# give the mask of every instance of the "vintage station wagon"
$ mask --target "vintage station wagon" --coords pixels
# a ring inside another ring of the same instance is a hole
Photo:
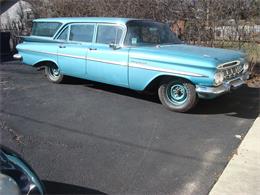
[[[17,49],[19,53],[13,56],[17,59],[22,59],[23,63],[36,67],[44,67],[46,76],[51,82],[58,83],[62,82],[65,76],[71,76],[95,81],[128,88],[139,91],[150,90],[156,90],[163,105],[172,111],[185,112],[193,108],[199,98],[212,98],[216,97],[242,85],[249,78],[248,65],[245,55],[242,52],[223,49],[210,48],[188,45],[179,40],[171,30],[167,24],[157,22],[150,20],[123,18],[87,18],[60,18],[38,19],[34,20],[31,36],[23,37],[23,42],[18,45]]]

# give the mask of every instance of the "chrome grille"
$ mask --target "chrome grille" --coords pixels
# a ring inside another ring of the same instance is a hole
[[[234,78],[238,76],[242,73],[243,69],[243,64],[238,61],[235,62],[237,63],[232,62],[228,63],[225,63],[224,66],[222,64],[221,67],[219,68],[224,74],[224,80],[229,80]]]

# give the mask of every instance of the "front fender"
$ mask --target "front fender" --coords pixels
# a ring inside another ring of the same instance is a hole
[[[151,83],[159,77],[166,76],[170,76],[174,77],[181,78],[188,80],[195,85],[199,85],[202,84],[208,86],[212,85],[212,78],[211,80],[209,76],[200,75],[192,76],[183,74],[164,71],[154,70],[135,67],[131,67],[130,65],[129,70],[129,85],[131,89],[142,91],[143,90]]]

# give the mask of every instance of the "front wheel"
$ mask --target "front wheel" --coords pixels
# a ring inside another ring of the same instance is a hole
[[[57,65],[53,64],[50,64],[46,66],[45,69],[45,74],[48,80],[54,83],[61,83],[63,81],[64,77],[62,73],[60,71]]]
[[[161,102],[165,107],[172,111],[181,112],[186,112],[195,106],[197,102],[197,96],[195,88],[195,86],[189,82],[185,80],[180,79],[177,79],[166,82],[163,82],[160,86],[158,90],[158,94]]]

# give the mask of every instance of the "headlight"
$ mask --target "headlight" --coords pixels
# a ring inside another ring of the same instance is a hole
[[[249,64],[246,62],[243,66],[243,72],[245,73],[249,68]]]
[[[214,76],[214,82],[216,86],[217,84],[217,86],[223,83],[224,77],[224,73],[222,72],[217,72]]]

